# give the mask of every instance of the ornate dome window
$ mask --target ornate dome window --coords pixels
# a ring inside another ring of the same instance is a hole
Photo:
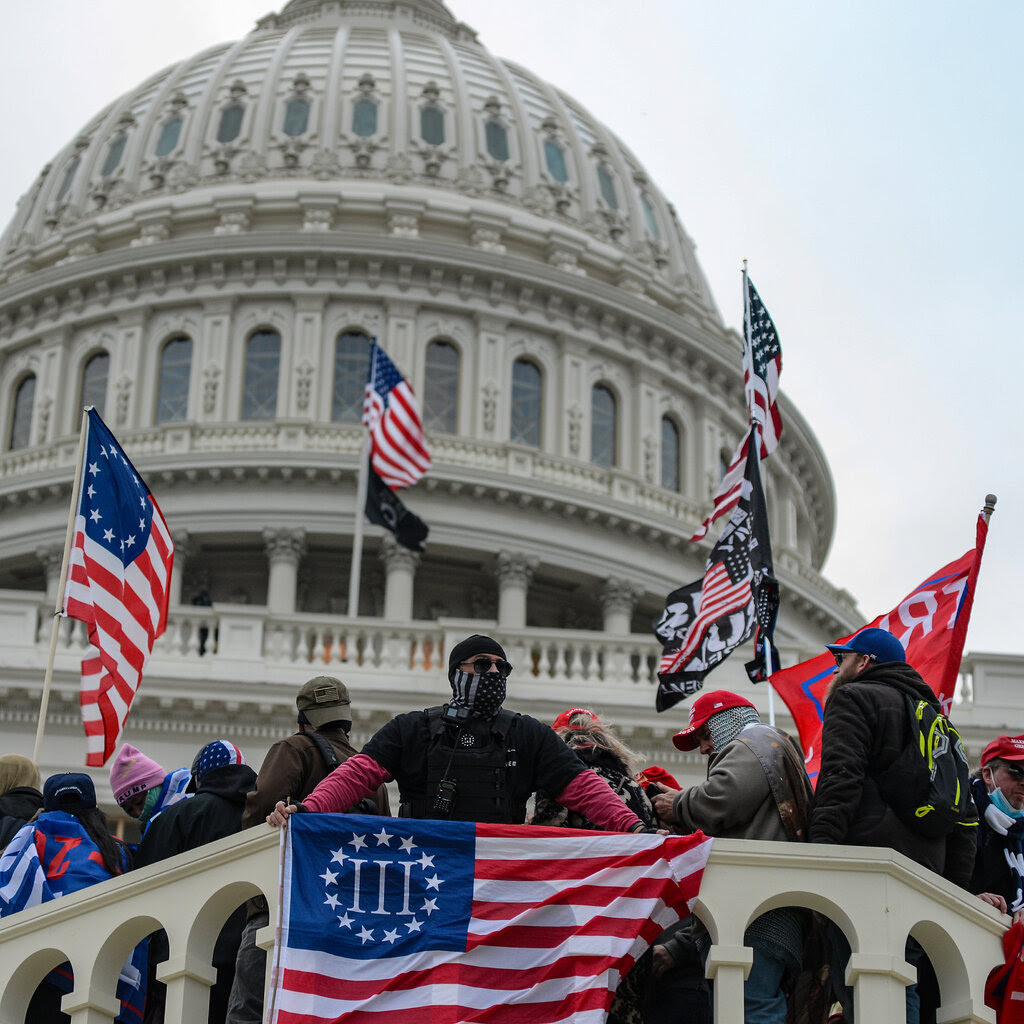
[[[366,73],[360,77],[358,84],[360,95],[353,105],[352,118],[352,130],[355,135],[361,138],[368,138],[376,134],[378,129],[378,112],[379,104],[373,96],[376,88],[376,80],[372,74]]]
[[[23,378],[16,388],[13,407],[8,448],[13,451],[29,446],[31,439],[31,429],[36,389],[36,377],[33,373]]]
[[[121,163],[127,142],[127,137],[123,132],[113,139],[110,144],[101,171],[101,176],[105,178],[110,176],[118,167]]]
[[[678,492],[681,488],[680,458],[681,450],[679,427],[670,416],[663,416],[661,422],[661,467],[660,478],[661,486],[667,489]]]
[[[560,183],[566,183],[569,178],[563,148],[554,140],[549,138],[544,141],[543,146],[546,166],[549,173],[553,179]]]
[[[310,111],[310,101],[303,97],[295,97],[288,102],[285,109],[285,115],[282,130],[287,136],[294,137],[302,135],[307,131]]]
[[[91,356],[84,366],[82,378],[79,407],[94,406],[99,414],[103,417],[105,409],[105,402],[109,373],[109,355],[104,351],[100,351]]]
[[[251,335],[246,342],[241,418],[245,420],[268,420],[276,417],[281,341],[280,334],[271,330],[260,330]]]
[[[68,166],[56,197],[56,202],[59,203],[64,199],[70,190],[80,163],[80,158],[77,154]]]
[[[660,232],[654,209],[647,195],[641,193],[641,205],[648,230],[656,242],[660,240]]]
[[[165,122],[162,128],[154,150],[154,155],[159,158],[168,156],[176,147],[179,141],[183,124],[183,118],[176,116]]]
[[[541,441],[542,411],[542,375],[540,369],[531,361],[524,359],[517,359],[513,365],[511,407],[510,440],[514,442],[539,448]]]
[[[369,375],[371,343],[367,335],[359,332],[345,332],[337,338],[335,349],[334,372],[331,417],[332,422],[361,423],[366,382]]]
[[[492,158],[503,163],[509,159],[509,150],[507,130],[504,125],[497,121],[492,120],[485,123],[485,137],[487,151]]]
[[[161,352],[155,424],[168,422],[187,420],[189,388],[191,370],[192,340],[184,335],[167,341]]]
[[[617,446],[617,405],[615,396],[606,385],[598,384],[592,388],[591,409],[591,463],[604,467],[612,467],[616,465]]]
[[[611,173],[604,164],[598,164],[596,173],[599,187],[602,198],[612,210],[617,210],[619,204],[614,180]]]
[[[216,137],[218,143],[225,144],[232,142],[239,136],[246,107],[239,103],[233,103],[224,109],[221,114]]]
[[[420,133],[423,141],[430,145],[442,145],[445,141],[445,127],[444,112],[436,106],[430,105],[420,109]]]
[[[425,428],[454,434],[457,429],[459,368],[460,359],[458,350],[450,342],[438,340],[427,345],[423,401],[423,420]]]

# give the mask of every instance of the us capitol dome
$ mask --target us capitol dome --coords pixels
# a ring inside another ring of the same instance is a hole
[[[676,211],[628,147],[571,97],[519,65],[496,57],[438,0],[293,0],[239,41],[215,46],[159,72],[97,113],[37,176],[0,239],[0,712],[5,750],[30,750],[47,656],[83,403],[97,406],[154,492],[176,540],[170,614],[123,735],[169,768],[188,763],[201,744],[226,735],[257,764],[270,743],[293,729],[295,688],[317,673],[337,674],[352,688],[357,745],[391,714],[443,701],[445,651],[470,631],[499,636],[515,664],[508,704],[547,720],[574,703],[592,706],[618,723],[630,744],[684,775],[702,768],[670,746],[686,710],[654,712],[658,645],[649,628],[669,591],[701,575],[710,542],[690,543],[746,422],[739,335],[725,326]],[[819,575],[835,529],[835,496],[827,462],[811,428],[783,394],[784,438],[764,469],[782,604],[777,638],[787,666],[863,622],[850,596]],[[367,527],[358,616],[347,614],[362,399],[371,337],[377,337],[418,393],[434,466],[402,499],[431,529],[424,554],[409,553],[378,527]],[[78,707],[79,663],[88,643],[82,625],[62,624],[42,762],[43,773],[80,767],[85,752]],[[741,649],[707,683],[747,693],[764,709],[768,694],[745,681]]]

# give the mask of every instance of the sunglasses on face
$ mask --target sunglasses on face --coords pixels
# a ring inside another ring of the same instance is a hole
[[[463,664],[471,664],[476,674],[485,674],[495,670],[503,676],[508,676],[512,671],[512,667],[510,663],[502,659],[498,659],[492,660],[486,657],[479,657],[470,662],[464,662]]]
[[[1003,765],[1005,772],[1010,776],[1013,781],[1018,782],[1024,780],[1024,769],[1018,765]]]

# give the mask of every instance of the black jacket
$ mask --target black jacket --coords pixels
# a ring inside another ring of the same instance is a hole
[[[911,741],[905,694],[937,704],[935,693],[911,666],[903,662],[875,665],[833,691],[825,706],[821,744],[821,764],[809,825],[810,841],[815,842],[891,848],[965,888],[969,883],[974,857],[976,827],[957,827],[946,838],[934,839],[923,837],[906,826],[882,797],[877,781]]]
[[[43,808],[43,795],[36,789],[26,786],[20,786],[11,789],[0,796],[0,850],[4,849],[19,829],[30,820]]]

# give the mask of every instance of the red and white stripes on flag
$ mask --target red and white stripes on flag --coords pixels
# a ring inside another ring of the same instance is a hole
[[[424,435],[417,400],[411,387],[374,339],[371,353],[370,379],[367,383],[364,404],[363,421],[369,429],[371,441],[370,457],[373,469],[389,488],[399,489],[412,485],[432,466]]]
[[[763,460],[777,448],[783,427],[777,401],[782,363],[781,347],[775,327],[756,290],[744,270],[744,328],[743,353],[744,385],[748,408],[748,425],[757,425],[760,439],[759,454]],[[711,526],[736,506],[742,484],[749,434],[749,429],[736,451],[713,498],[713,510],[690,539],[694,543],[704,538]]]
[[[578,830],[309,813],[291,817],[283,867],[282,931],[274,988],[273,1024],[370,1024],[421,1019],[436,1024],[476,1021],[491,1024],[603,1024],[618,982],[663,929],[687,914],[697,895],[712,841],[703,835],[669,836],[585,832]]]
[[[96,652],[82,660],[81,704],[87,751],[86,765],[101,766],[109,759],[126,720],[156,637],[165,630],[169,587],[174,549],[168,527],[152,495],[96,411],[90,408],[78,504],[64,596],[63,613],[88,624],[89,641]]]

